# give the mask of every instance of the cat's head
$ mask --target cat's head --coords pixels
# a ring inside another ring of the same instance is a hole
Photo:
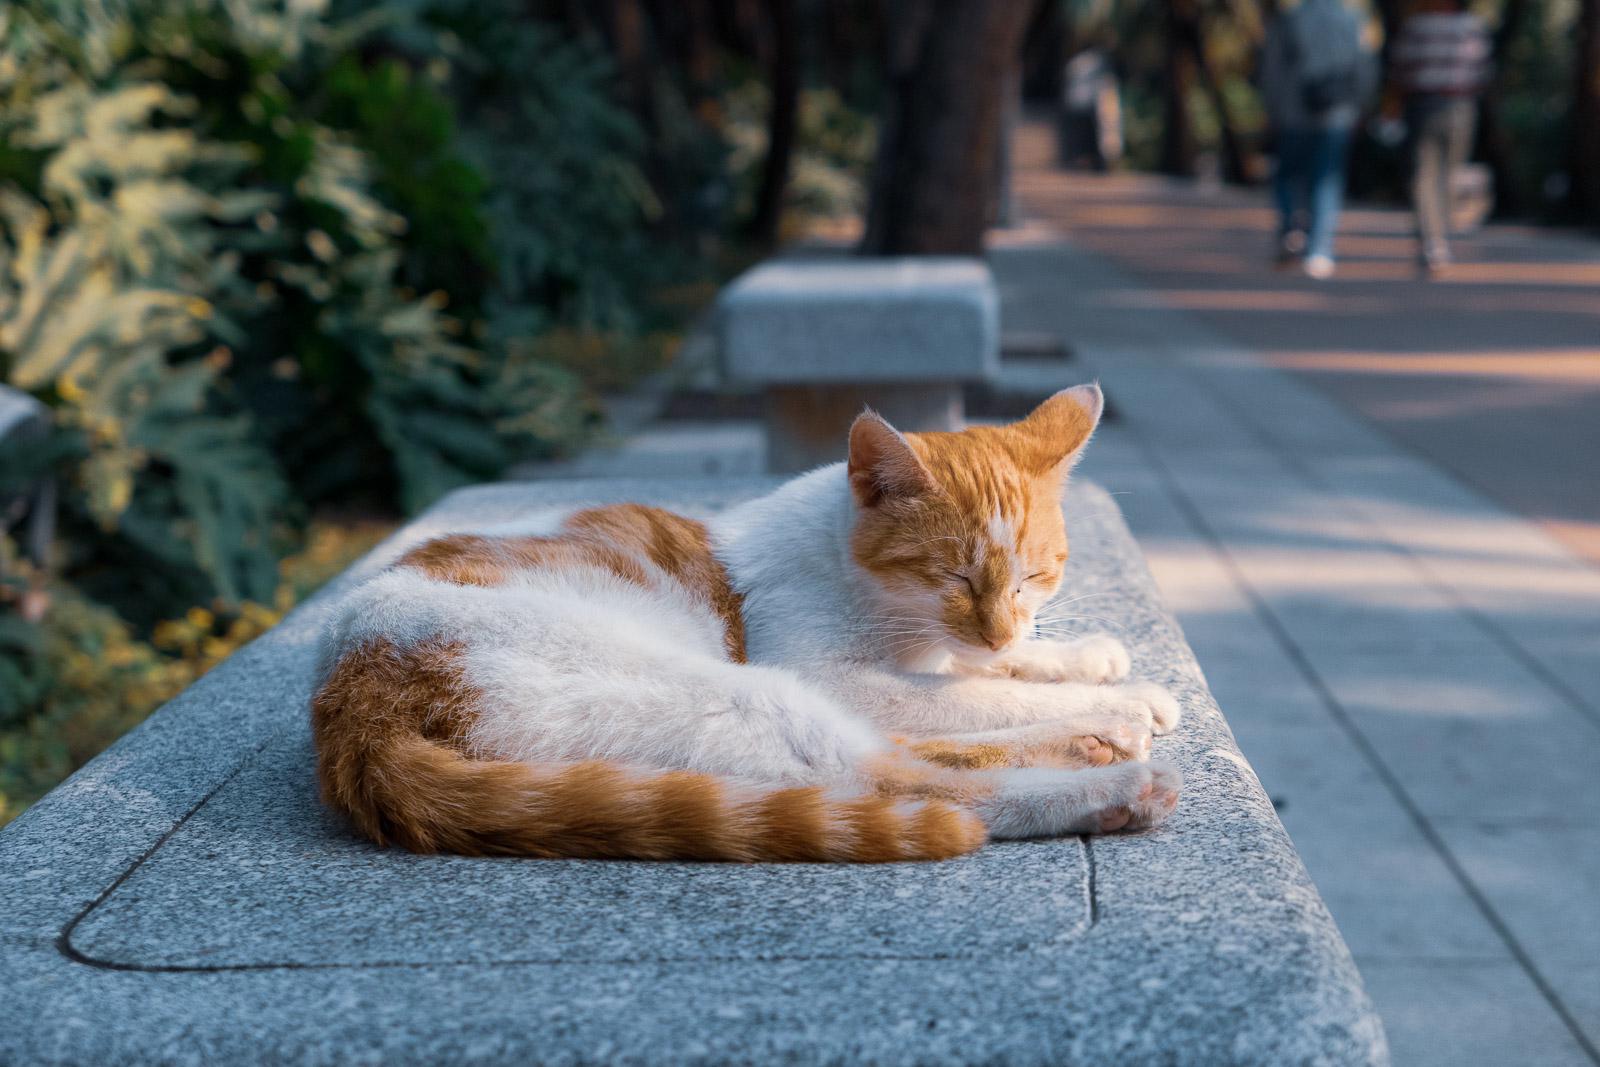
[[[877,628],[887,636],[903,664],[930,663],[946,656],[981,665],[1031,633],[1036,612],[1058,589],[1069,550],[1060,505],[1067,477],[1098,422],[1104,402],[1098,385],[1083,385],[1054,394],[1020,422],[998,427],[974,427],[958,433],[901,433],[874,412],[861,415],[851,427],[847,472],[858,512],[851,540],[852,555],[877,586]]]

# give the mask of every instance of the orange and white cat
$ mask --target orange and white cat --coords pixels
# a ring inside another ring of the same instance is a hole
[[[1173,811],[1181,782],[1176,768],[1148,761],[1151,735],[1173,729],[1179,709],[1168,693],[1150,684],[1115,685],[1129,670],[1128,654],[1109,636],[1059,642],[1035,637],[1035,616],[1058,589],[1068,551],[1061,510],[1062,487],[1102,412],[1100,389],[1084,385],[1054,395],[1020,423],[948,433],[902,434],[869,412],[851,427],[848,461],[812,471],[705,524],[655,508],[622,504],[540,516],[510,526],[443,537],[420,546],[346,596],[327,635],[312,714],[324,798],[373,840],[425,852],[752,861],[882,861],[954,857],[995,839],[1147,828]]]

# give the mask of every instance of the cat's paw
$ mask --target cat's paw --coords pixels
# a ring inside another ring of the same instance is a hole
[[[1111,804],[1095,813],[1096,826],[1091,832],[1106,833],[1141,830],[1155,826],[1166,820],[1176,808],[1181,790],[1182,774],[1175,766],[1162,763],[1127,764],[1116,769],[1126,776],[1114,792],[1120,793]]]
[[[1111,758],[1101,762],[1120,762],[1128,760],[1149,760],[1153,733],[1149,726],[1132,722],[1121,722],[1096,729],[1094,737],[1111,749]]]
[[[1131,657],[1122,642],[1108,635],[1101,634],[1088,637],[1071,643],[1069,659],[1073,661],[1075,677],[1061,679],[1081,681],[1091,684],[1106,684],[1118,682],[1127,677],[1131,669]]]
[[[1126,746],[1129,739],[1123,736],[1116,728],[1100,731],[1096,734],[1072,735],[1059,744],[1042,748],[1041,764],[1068,767],[1092,767],[1103,766],[1133,758]]]
[[[1177,700],[1164,688],[1154,683],[1138,682],[1119,686],[1115,692],[1115,706],[1121,711],[1132,714],[1136,721],[1141,720],[1147,723],[1154,735],[1164,735],[1174,731],[1181,717],[1181,710]]]
[[[1131,666],[1130,656],[1121,642],[1107,635],[1098,635],[1071,642],[1028,641],[1021,644],[999,663],[998,672],[1010,677],[1029,682],[1103,684],[1116,682],[1127,676]]]

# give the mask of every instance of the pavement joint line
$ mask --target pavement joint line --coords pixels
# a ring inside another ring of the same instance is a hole
[[[1215,402],[1231,411],[1245,430],[1306,483],[1347,503],[1376,541],[1407,561],[1428,586],[1444,596],[1452,606],[1594,727],[1600,730],[1600,709],[1591,704],[1576,690],[1482,611],[1466,601],[1457,589],[1430,567],[1426,558],[1388,535],[1360,504],[1315,471],[1292,449],[1287,448],[1223,391],[1218,389],[1192,366],[1182,363],[1187,376],[1210,395]],[[1421,454],[1412,453],[1412,458],[1431,469],[1432,473],[1448,478],[1454,477]],[[1369,423],[1369,427],[1390,443],[1394,443],[1382,427]],[[1528,521],[1494,506],[1495,510],[1520,523]],[[1587,568],[1588,563],[1567,552],[1569,557]],[[1258,371],[1273,372],[1275,368],[1260,365]]]
[[[1272,377],[1315,396],[1373,434],[1392,451],[1405,456],[1477,498],[1485,510],[1525,524],[1542,533],[1540,526],[1498,504],[1482,487],[1437,463],[1415,446],[1399,440],[1363,412],[1353,409],[1311,382],[1302,382],[1259,358],[1256,353],[1178,307],[1162,304],[1148,310],[1163,313],[1173,322],[1181,324],[1189,343],[1160,351],[1163,367],[1178,367],[1218,405],[1230,411],[1250,436],[1308,483],[1347,502],[1377,543],[1407,562],[1429,588],[1440,595],[1477,629],[1595,728],[1600,730],[1600,708],[1485,612],[1468,602],[1458,589],[1435,570],[1421,553],[1389,536],[1359,503],[1309,468],[1295,448],[1285,446],[1224,391],[1217,388],[1188,355],[1197,347],[1204,352],[1238,354],[1245,369]],[[1094,263],[1101,277],[1114,279],[1121,286],[1148,288],[1148,284],[1098,252],[1075,243],[1070,234],[1048,220],[1038,219],[1071,254]],[[1586,570],[1597,570],[1595,564],[1557,542],[1564,559]],[[1139,348],[1149,360],[1149,347]],[[1082,355],[1084,345],[1072,349]]]
[[[1138,429],[1131,418],[1124,421],[1149,462],[1158,471],[1169,496],[1195,529],[1210,545],[1237,588],[1250,603],[1262,625],[1269,630],[1335,722],[1342,728],[1460,886],[1591,1062],[1600,1067],[1600,1046],[1596,1045],[1502,917],[1404,787],[1402,782],[1350,715],[1266,601],[1250,583],[1220,535],[1209,524],[1193,501],[1183,492],[1164,460]]]
[[[72,936],[78,926],[124,884],[225,787],[242,773],[247,766],[283,734],[283,729],[271,731],[263,741],[249,751],[209,790],[157,837],[155,841],[63,925],[54,942],[57,952],[72,962],[97,969],[121,971],[141,971],[149,969],[142,965],[128,965],[96,958],[80,951],[72,943]]]

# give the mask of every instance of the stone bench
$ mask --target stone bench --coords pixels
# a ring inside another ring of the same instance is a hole
[[[999,367],[998,298],[989,270],[980,260],[954,257],[838,257],[773,261],[745,273],[720,296],[717,311],[717,339],[723,372],[731,382],[761,387],[765,391],[769,470],[785,474],[840,459],[850,421],[869,405],[896,425],[908,431],[961,429],[963,422],[962,384],[992,378]]]
[[[1184,723],[1156,748],[1188,777],[1178,812],[1149,834],[1006,843],[942,865],[738,866],[458,858],[379,850],[357,838],[317,802],[307,712],[317,632],[341,590],[426,536],[509,519],[539,505],[642,499],[704,515],[769,485],[766,479],[505,484],[458,491],[265,636],[236,654],[0,833],[0,1063],[341,1063],[719,1062],[1357,1064],[1386,1063],[1385,1042],[1348,951],[1252,771],[1241,755],[1110,497],[1095,485],[1075,484],[1067,503],[1073,552],[1065,595],[1089,593],[1133,649],[1136,674],[1169,685],[1184,703]]]

